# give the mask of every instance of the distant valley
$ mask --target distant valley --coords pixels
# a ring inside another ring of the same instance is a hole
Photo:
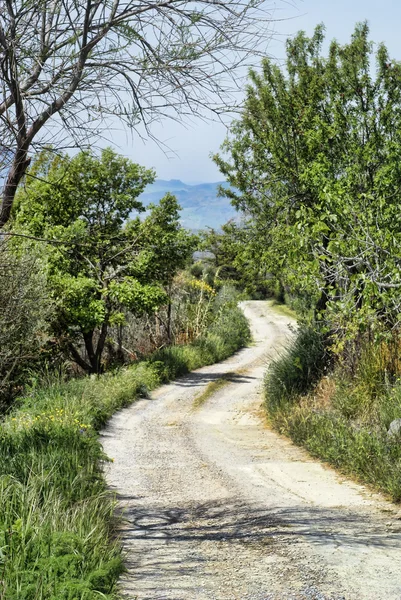
[[[218,185],[228,186],[227,182],[202,183],[194,185],[186,184],[179,180],[156,180],[153,184],[149,185],[139,198],[146,207],[151,203],[157,203],[168,191],[175,195],[182,209],[181,213],[183,226],[189,229],[194,230],[203,229],[207,227],[219,228],[229,220],[238,218],[238,214],[231,205],[229,199],[218,196]]]

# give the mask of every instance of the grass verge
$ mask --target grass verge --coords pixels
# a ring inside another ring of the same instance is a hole
[[[206,386],[205,390],[198,395],[194,400],[193,405],[195,409],[199,408],[218,391],[224,387],[232,381],[232,379],[237,374],[230,372],[211,382]]]
[[[166,381],[201,366],[222,360],[246,344],[250,337],[247,321],[239,309],[231,305],[221,309],[207,334],[191,346],[169,348],[157,353],[148,360],[117,373],[67,382],[54,382],[42,388],[32,388],[0,426],[0,600],[112,600],[118,597],[116,585],[119,576],[124,569],[119,542],[113,537],[114,502],[107,490],[102,471],[102,461],[106,460],[98,439],[98,432],[114,412]]]
[[[271,306],[275,312],[276,312],[284,316],[286,316],[295,320],[297,320],[298,316],[296,312],[290,307],[286,304],[284,304],[274,299],[274,300],[271,301]]]
[[[266,408],[272,425],[279,431],[291,437],[294,442],[305,447],[312,455],[324,460],[345,473],[351,475],[385,493],[395,502],[401,501],[401,435],[388,436],[387,431],[391,420],[401,417],[401,384],[399,380],[390,385],[371,386],[371,374],[367,374],[366,365],[360,364],[360,371],[353,377],[347,378],[339,368],[329,376],[324,376],[324,353],[317,333],[312,330],[301,329],[298,336],[285,354],[271,365],[266,377],[265,386]]]

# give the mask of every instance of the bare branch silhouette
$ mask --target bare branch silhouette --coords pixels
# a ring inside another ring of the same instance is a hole
[[[0,0],[0,168],[4,181],[0,214],[0,229],[9,220],[16,191],[29,166],[30,154],[50,144],[56,149],[67,145],[86,147],[103,133],[113,119],[118,118],[134,131],[142,127],[151,135],[150,124],[163,118],[181,119],[186,116],[212,114],[219,115],[234,103],[233,94],[239,84],[238,69],[252,63],[267,41],[272,18],[264,0],[151,0],[144,1],[132,0],[85,0],[80,3],[70,0],[40,0],[28,3],[22,0]]]

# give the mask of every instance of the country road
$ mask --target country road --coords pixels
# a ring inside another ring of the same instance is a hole
[[[267,302],[243,302],[243,309],[252,326],[254,344],[223,363],[203,368],[157,390],[150,399],[140,400],[111,419],[102,437],[103,448],[114,461],[106,468],[109,486],[117,492],[125,517],[122,534],[127,557],[128,571],[120,581],[127,598],[142,600],[304,600],[401,600],[401,510],[365,488],[345,479],[269,429],[265,424],[262,408],[262,381],[266,365],[291,335],[288,325],[290,318],[275,311]],[[197,399],[207,386],[225,375],[227,379],[219,390],[201,403]]]

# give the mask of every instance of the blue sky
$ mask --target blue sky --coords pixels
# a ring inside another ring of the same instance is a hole
[[[328,39],[336,38],[342,42],[347,41],[352,33],[355,23],[359,21],[368,20],[371,30],[371,39],[376,42],[385,42],[393,58],[401,60],[401,3],[392,0],[308,0],[294,0],[296,8],[289,3],[275,2],[277,7],[276,16],[283,20],[274,24],[276,34],[269,46],[269,53],[278,59],[284,58],[284,42],[286,38],[301,29],[311,34],[317,24],[323,22],[326,26]],[[187,182],[204,181],[216,181],[221,179],[219,172],[209,157],[210,153],[217,151],[225,136],[225,127],[217,123],[207,123],[199,121],[185,127],[167,121],[153,129],[154,133],[161,141],[166,142],[173,152],[167,157],[154,142],[148,141],[144,143],[137,138],[131,139],[121,132],[116,134],[114,140],[119,152],[148,167],[154,167],[160,179],[181,179]]]

